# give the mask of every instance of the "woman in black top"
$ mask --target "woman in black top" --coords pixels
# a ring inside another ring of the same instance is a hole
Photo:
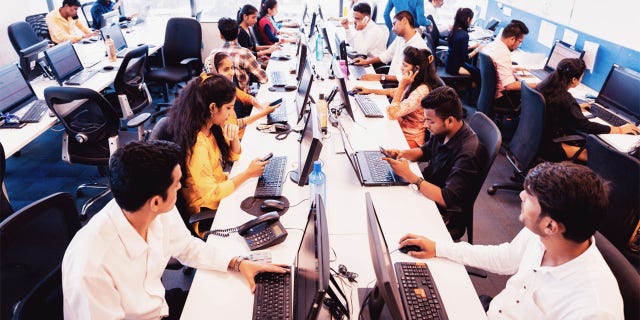
[[[446,72],[453,75],[470,75],[471,79],[476,85],[480,85],[480,73],[479,69],[470,63],[470,59],[477,54],[480,48],[479,44],[469,45],[469,35],[467,30],[473,18],[474,14],[472,10],[468,8],[459,8],[456,13],[454,20],[454,24],[448,41],[449,47],[445,68]],[[468,52],[473,49],[475,50]]]
[[[589,109],[589,103],[578,104],[575,99],[568,90],[576,87],[580,84],[586,68],[585,63],[580,59],[566,59],[560,60],[555,71],[537,85],[536,89],[544,96],[546,104],[545,126],[539,154],[548,161],[561,161],[564,157],[571,158],[578,149],[578,147],[562,143],[561,148],[551,140],[558,137],[579,132],[590,134],[613,134],[640,133],[640,129],[632,124],[627,124],[619,127],[605,125],[590,121],[584,116],[583,111]],[[587,157],[585,150],[579,156],[580,160],[586,161]]]
[[[278,49],[278,44],[270,45],[258,45],[257,40],[253,32],[253,26],[257,23],[258,9],[248,3],[242,7],[238,12],[237,16],[238,28],[238,43],[243,47],[250,49],[256,56],[258,58],[266,57],[274,51]]]

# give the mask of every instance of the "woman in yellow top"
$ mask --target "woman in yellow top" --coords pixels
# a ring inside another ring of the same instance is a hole
[[[244,105],[250,105],[260,110],[259,112],[244,118],[237,119],[237,114],[233,110],[233,114],[230,118],[230,122],[238,125],[239,129],[239,135],[241,140],[244,133],[244,128],[248,125],[274,111],[280,104],[274,106],[270,106],[267,104],[260,104],[256,98],[248,94],[242,90],[236,87],[236,99]],[[217,73],[222,75],[231,81],[233,81],[235,73],[233,64],[230,58],[226,53],[218,52],[208,58],[207,62],[205,64],[205,72],[212,74]]]
[[[175,101],[171,111],[173,134],[173,141],[182,148],[184,162],[182,166],[184,175],[182,190],[189,214],[198,214],[203,207],[216,210],[221,199],[231,194],[235,188],[250,178],[257,177],[261,175],[267,162],[260,161],[256,158],[251,162],[246,170],[235,176],[229,178],[223,170],[224,164],[239,159],[241,151],[241,145],[238,137],[231,128],[236,127],[226,121],[233,112],[233,107],[235,99],[235,88],[232,82],[222,75],[203,74],[201,77],[195,78],[189,82]]]
[[[387,110],[387,114],[389,119],[398,121],[410,148],[414,148],[422,146],[425,142],[426,129],[424,124],[425,120],[424,110],[421,105],[422,99],[432,90],[442,85],[441,81],[437,75],[433,61],[433,57],[429,51],[425,49],[418,49],[414,47],[406,47],[404,50],[404,57],[401,68],[403,76],[397,88],[385,89],[369,89],[357,86],[356,88],[362,94],[372,93],[386,95],[393,98]]]

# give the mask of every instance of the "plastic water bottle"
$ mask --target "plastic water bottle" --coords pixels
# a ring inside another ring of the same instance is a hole
[[[316,60],[318,61],[322,61],[324,56],[324,50],[323,41],[322,37],[320,33],[317,34],[316,45]]]
[[[309,174],[310,197],[310,203],[313,204],[315,200],[317,194],[321,195],[323,202],[326,208],[326,178],[325,174],[321,170],[321,164],[319,161],[315,161],[313,171]]]

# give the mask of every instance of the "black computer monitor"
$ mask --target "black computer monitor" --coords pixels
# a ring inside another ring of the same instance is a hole
[[[322,301],[328,289],[330,272],[329,258],[328,226],[327,226],[325,209],[320,195],[316,195],[314,202],[311,207],[306,225],[296,257],[296,265],[294,287],[294,294],[296,306],[294,319],[317,319],[319,312],[322,307]]]
[[[127,44],[119,24],[109,25],[104,27],[100,29],[101,34],[103,38],[106,42],[107,35],[113,40],[116,53],[127,48]]]
[[[318,5],[318,14],[320,17],[320,18],[324,20],[324,19],[321,7],[322,6]]]
[[[355,119],[352,107],[350,102],[349,97],[346,86],[346,82],[345,78],[342,74],[342,72],[336,71],[334,73],[336,76],[336,80],[338,83],[337,88],[338,86],[338,91],[342,100],[343,104],[343,108],[347,111],[347,113],[355,123]]]
[[[321,28],[325,44],[331,56],[332,55],[337,54],[337,52],[335,48],[333,46],[333,42],[329,37],[328,33],[325,27],[323,27]]]
[[[18,107],[24,105],[31,100],[35,100],[36,97],[29,83],[25,79],[17,65],[13,64],[9,64],[0,68],[0,112],[3,113],[11,112]]]
[[[307,58],[307,54],[308,48],[306,44],[307,43],[301,43],[304,41],[300,40],[299,45],[299,51],[297,54],[298,58],[299,57],[296,76],[296,81],[300,81],[303,71],[304,73],[305,65],[308,65]]]
[[[369,191],[365,195],[366,200],[367,220],[367,224],[370,252],[376,277],[376,285],[372,294],[369,306],[370,311],[378,312],[382,309],[382,305],[386,305],[393,319],[406,319],[400,296],[399,288],[394,271],[387,244],[383,233]]]
[[[556,41],[545,64],[544,69],[550,72],[555,71],[559,62],[566,58],[581,59],[584,55],[585,51],[575,49],[570,45],[564,42],[560,41]]]
[[[596,99],[596,103],[610,108],[613,107],[632,117],[636,118],[631,120],[640,121],[640,73],[636,71],[614,64],[611,68],[609,73]]]
[[[50,67],[60,85],[61,85],[72,76],[84,69],[73,46],[70,42],[64,42],[50,48],[45,51],[45,56]]]
[[[302,134],[299,147],[299,151],[298,168],[290,174],[290,178],[300,186],[308,185],[308,177],[312,170],[314,161],[318,160],[322,147],[322,133],[320,127],[317,109],[312,107],[306,115],[305,127]]]
[[[313,74],[311,70],[311,62],[305,62],[304,65],[300,80],[298,84],[297,92],[297,96],[295,98],[295,102],[298,114],[297,122],[300,122],[302,120],[307,108],[306,107],[310,97],[310,93],[313,82]]]
[[[47,40],[42,41],[24,49],[20,50],[19,55],[19,59],[21,71],[25,78],[29,81],[33,80],[43,74],[43,70],[40,64],[42,63],[44,64],[46,60],[44,55],[44,51],[50,46]]]
[[[316,23],[316,19],[317,15],[315,11],[312,15],[311,22],[309,26],[309,31],[308,38],[312,38],[312,36],[313,36]]]

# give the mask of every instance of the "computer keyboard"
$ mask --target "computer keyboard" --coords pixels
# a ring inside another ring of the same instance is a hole
[[[280,197],[282,194],[282,189],[284,181],[285,169],[287,161],[287,156],[275,156],[270,159],[264,170],[262,175],[260,176],[255,190],[254,197],[259,198],[267,198]]]
[[[365,95],[353,95],[358,105],[366,117],[379,118],[383,118],[384,116],[382,112],[377,105],[369,96]]]
[[[271,72],[270,75],[271,84],[276,87],[281,87],[286,85],[288,78],[288,76],[282,72],[278,71],[274,71],[276,72]]]
[[[608,111],[604,108],[596,104],[591,104],[589,111],[591,114],[597,117],[614,126],[621,126],[627,124],[629,122]]]
[[[408,319],[448,319],[448,317],[442,303],[439,293],[431,275],[430,271],[425,263],[419,262],[398,262],[394,264],[400,287],[401,295]]]
[[[44,100],[35,100],[31,105],[26,108],[30,108],[20,117],[20,121],[24,123],[35,123],[39,122],[43,114],[48,110],[48,106]]]
[[[362,75],[367,74],[366,68],[362,66],[350,65],[349,68],[349,73],[353,75],[356,78],[354,79],[359,79]]]
[[[85,69],[83,70],[77,74],[69,78],[65,83],[65,84],[72,85],[81,85],[83,84],[97,73],[98,73],[99,70],[95,69]]]
[[[395,181],[388,166],[387,162],[381,159],[384,155],[380,152],[376,151],[363,151],[364,155],[372,177],[374,182],[384,182]]]
[[[286,105],[287,104],[283,103],[278,107],[274,111],[267,115],[267,122],[268,124],[281,123],[287,123],[288,119]]]
[[[284,274],[276,273],[260,273],[255,278],[256,286],[254,296],[253,320],[266,319],[293,319],[292,308],[292,302],[291,273]]]

